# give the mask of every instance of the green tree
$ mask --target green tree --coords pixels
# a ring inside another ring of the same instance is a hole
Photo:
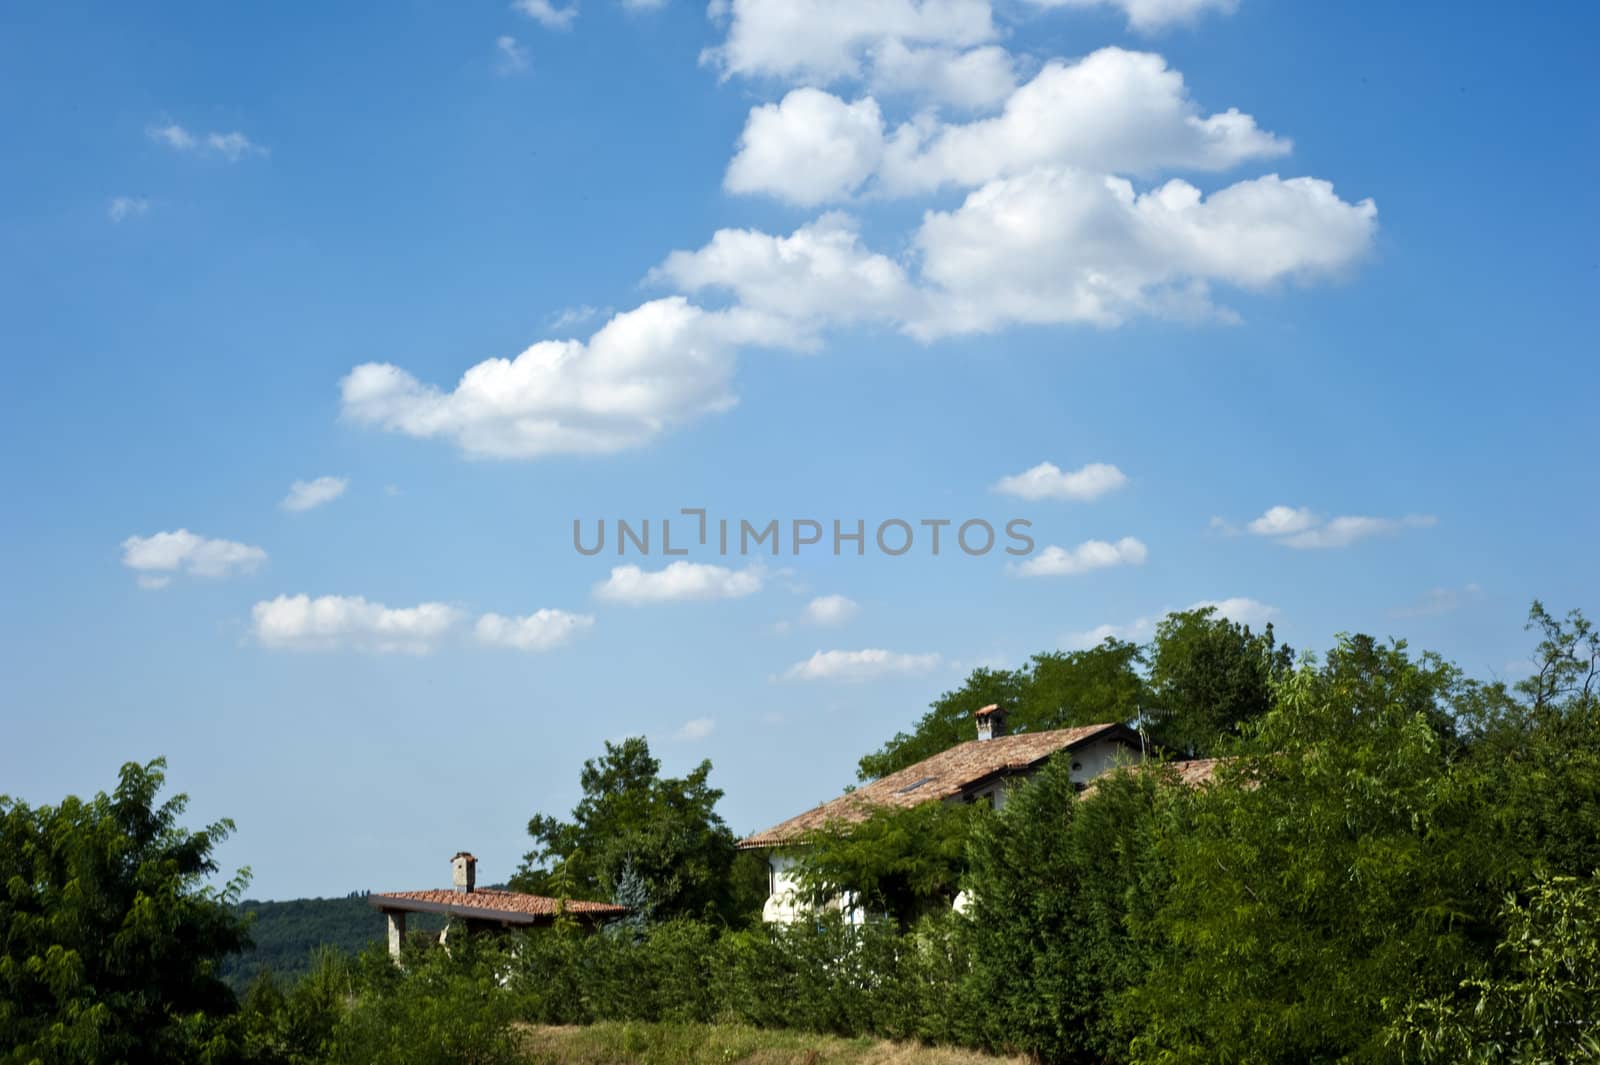
[[[1401,645],[1372,645],[1360,651],[1383,666],[1354,677],[1337,663],[1320,672],[1307,663],[1279,687],[1272,709],[1247,733],[1237,756],[1222,766],[1216,784],[1188,795],[1181,830],[1164,837],[1173,878],[1150,929],[1162,945],[1149,977],[1128,1001],[1142,1024],[1134,1059],[1146,1062],[1277,1062],[1385,1060],[1384,1022],[1395,1005],[1450,985],[1482,953],[1481,939],[1494,905],[1481,873],[1493,844],[1483,825],[1474,774],[1457,774],[1417,692],[1428,687],[1429,666],[1412,662]],[[1329,661],[1356,651],[1347,639]]]
[[[1024,1051],[1047,1061],[1121,1061],[1132,1033],[1115,1007],[1121,994],[1143,982],[1152,947],[1135,935],[1165,892],[1167,879],[1158,845],[1169,830],[1169,793],[1177,788],[1160,773],[1120,773],[1100,779],[1091,795],[1080,796],[1066,761],[1054,761],[1008,799],[1002,810],[976,827],[971,842],[968,999],[981,1005],[982,1041],[994,1049]]]
[[[815,902],[822,903],[849,891],[869,913],[886,913],[906,928],[919,917],[948,909],[957,894],[966,866],[966,846],[973,825],[988,809],[980,804],[928,802],[906,808],[878,807],[862,823],[831,825],[807,835],[794,850],[796,879]]]
[[[898,733],[878,750],[861,758],[857,774],[862,781],[877,778],[975,738],[974,711],[997,702],[1009,711],[1009,727],[1013,732],[1038,731],[1134,719],[1146,691],[1139,670],[1143,655],[1138,645],[1110,638],[1101,644],[1083,651],[1038,653],[1019,671],[976,669],[961,687],[938,697],[911,731]]]
[[[536,847],[526,855],[511,884],[520,890],[594,900],[612,900],[628,874],[628,891],[650,899],[653,918],[712,917],[741,921],[743,900],[731,875],[736,863],[735,838],[714,808],[723,793],[707,784],[712,764],[705,760],[685,777],[663,777],[644,737],[631,737],[619,743],[607,742],[603,756],[585,762],[580,778],[583,795],[567,821],[541,814],[530,819],[528,830]]]
[[[1159,624],[1149,653],[1150,669],[1152,736],[1160,744],[1191,755],[1212,753],[1223,737],[1236,734],[1242,724],[1259,719],[1270,708],[1274,683],[1290,670],[1294,656],[1291,647],[1277,644],[1270,622],[1261,634],[1219,615],[1212,606],[1168,614]]]
[[[1557,1062],[1600,1062],[1600,884],[1571,877],[1547,877],[1532,885],[1525,902],[1516,895],[1508,896],[1499,914],[1502,936],[1496,952],[1499,966],[1463,980],[1455,991],[1411,1005],[1391,1029],[1389,1040],[1404,1049],[1408,1060],[1469,1065],[1540,1065]]]
[[[187,799],[181,794],[157,805],[166,763],[160,759],[123,765],[116,791],[86,801],[70,796],[58,806],[31,807],[10,797],[0,797],[0,1001],[0,1063],[180,1063],[225,1059],[231,1051],[223,1020],[238,1007],[232,992],[217,976],[220,960],[247,945],[245,925],[231,908],[248,875],[247,870],[219,889],[205,883],[218,870],[211,853],[234,827],[225,819],[194,833],[178,825]]]

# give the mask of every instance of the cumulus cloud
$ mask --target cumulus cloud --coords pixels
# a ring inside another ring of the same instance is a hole
[[[874,91],[886,95],[904,95],[935,100],[969,110],[987,109],[1004,101],[1016,88],[1015,60],[1003,47],[989,45],[963,50],[937,46],[911,46],[898,39],[890,39],[872,50],[869,82]]]
[[[511,74],[525,70],[529,65],[529,55],[527,49],[517,41],[515,37],[508,35],[501,35],[496,38],[495,47],[497,58],[496,70],[502,74]]]
[[[803,617],[806,622],[820,626],[831,626],[843,624],[856,616],[859,611],[859,605],[853,600],[838,593],[814,598],[806,606]]]
[[[1324,524],[1280,539],[1279,542],[1295,548],[1335,548],[1348,546],[1360,540],[1378,536],[1391,535],[1407,529],[1431,527],[1437,523],[1437,517],[1430,515],[1407,515],[1399,518],[1390,518],[1363,516],[1342,516],[1333,518]]]
[[[594,595],[601,600],[635,605],[666,602],[741,598],[761,590],[764,575],[757,568],[738,571],[715,565],[679,560],[658,571],[645,571],[635,564],[612,568],[609,578],[595,586]]]
[[[707,50],[701,59],[719,68],[724,76],[768,77],[824,85],[835,81],[860,78],[867,51],[893,40],[908,46],[933,46],[962,49],[992,41],[997,35],[988,0],[880,0],[871,4],[854,0],[712,0],[711,13],[727,24],[724,43]]]
[[[710,718],[696,718],[686,722],[674,733],[674,739],[681,741],[698,741],[709,737],[715,731],[715,721]]]
[[[514,0],[513,8],[549,29],[562,30],[570,28],[578,13],[577,5],[572,3],[563,8],[559,8],[549,0]]]
[[[181,528],[175,531],[160,532],[148,537],[132,536],[122,541],[123,565],[137,573],[141,587],[153,589],[165,587],[176,573],[205,578],[221,578],[252,571],[266,561],[267,553],[259,547],[229,540],[206,538]]]
[[[1219,314],[1209,299],[1209,284],[1217,281],[1244,288],[1262,288],[1286,279],[1306,280],[1339,273],[1371,247],[1377,210],[1370,200],[1353,205],[1337,198],[1330,183],[1310,178],[1284,179],[1271,175],[1234,184],[1205,197],[1193,186],[1178,179],[1139,195],[1128,181],[1072,170],[1040,169],[1019,177],[996,180],[969,195],[959,209],[928,212],[915,240],[922,255],[922,276],[943,298],[930,299],[930,316],[909,324],[910,333],[927,339],[949,333],[987,331],[1011,324],[1089,323],[1110,327],[1141,314],[1199,318]]]
[[[256,602],[252,612],[254,634],[261,645],[272,649],[305,650],[353,649],[381,653],[426,654],[456,625],[462,613],[445,603],[430,602],[407,608],[393,608],[358,597],[334,596],[310,597],[303,594]]]
[[[893,675],[908,675],[925,673],[938,668],[942,660],[940,655],[933,653],[910,654],[878,649],[818,651],[809,658],[790,667],[783,675],[784,679],[794,681],[863,681]]]
[[[1126,16],[1129,28],[1139,32],[1152,32],[1175,24],[1192,23],[1205,13],[1230,14],[1237,9],[1238,0],[1028,0],[1036,6],[1046,8],[1081,8],[1108,7],[1118,9]]]
[[[667,282],[688,293],[728,292],[744,307],[789,324],[791,340],[800,344],[822,326],[869,321],[895,322],[914,314],[919,297],[901,265],[864,247],[853,217],[833,211],[797,229],[791,236],[772,236],[758,231],[727,229],[717,231],[708,244],[695,251],[674,251],[651,274],[652,280]]]
[[[1144,615],[1124,624],[1103,624],[1091,629],[1067,634],[1063,641],[1069,649],[1086,649],[1097,645],[1110,638],[1139,643],[1147,641],[1154,636],[1157,624],[1168,611],[1158,615]],[[1223,600],[1203,600],[1190,605],[1186,611],[1210,608],[1219,616],[1257,630],[1281,614],[1278,608],[1248,597],[1231,597]]]
[[[1146,546],[1140,541],[1131,537],[1125,537],[1114,543],[1098,540],[1088,540],[1071,549],[1053,545],[1048,546],[1022,562],[1011,564],[1008,568],[1018,575],[1024,577],[1074,576],[1097,570],[1123,565],[1140,565],[1145,562],[1148,554]]]
[[[280,503],[280,508],[293,512],[300,512],[312,509],[335,500],[344,494],[348,486],[348,480],[342,477],[322,476],[310,481],[296,481],[291,484],[289,492]]]
[[[119,196],[113,198],[108,205],[107,214],[112,222],[119,223],[128,218],[144,214],[148,211],[150,204],[148,199],[140,197]]]
[[[734,193],[768,192],[795,204],[808,205],[847,197],[877,170],[884,151],[881,115],[877,103],[869,97],[851,104],[815,88],[798,88],[787,94],[780,103],[760,105],[750,112],[737,151],[725,175],[724,187]]]
[[[566,643],[581,631],[591,628],[595,622],[593,616],[545,608],[525,616],[518,617],[487,613],[479,617],[474,630],[477,641],[484,645],[524,651],[546,651]]]
[[[468,369],[452,391],[441,390],[388,363],[365,363],[354,368],[341,382],[342,413],[353,421],[420,438],[445,438],[473,456],[524,459],[553,453],[608,452],[642,444],[672,426],[734,405],[730,384],[736,349],[744,343],[787,343],[788,334],[749,310],[705,311],[677,296],[649,302],[613,317],[588,339],[539,341],[513,359],[491,358]]]
[[[1431,527],[1438,522],[1434,515],[1413,514],[1395,518],[1364,516],[1338,516],[1324,521],[1307,507],[1272,506],[1246,526],[1253,533],[1271,538],[1277,542],[1294,548],[1317,549],[1345,547],[1364,539],[1397,533],[1407,529]]]
[[[869,96],[850,104],[817,88],[794,89],[782,102],[752,109],[725,184],[734,193],[765,193],[801,205],[848,197],[875,178],[874,190],[889,195],[925,194],[949,186],[971,188],[1041,167],[1066,167],[1102,174],[1150,174],[1169,169],[1225,170],[1245,161],[1287,155],[1291,143],[1258,128],[1253,118],[1234,109],[1205,116],[1189,96],[1182,76],[1156,54],[1107,47],[1074,62],[1053,61],[1009,95],[1000,114],[966,123],[946,123],[924,116],[888,132],[877,102]],[[910,70],[916,54],[890,49],[901,70]],[[793,173],[819,164],[826,163],[817,176]]]
[[[1100,463],[1090,463],[1075,471],[1064,471],[1052,463],[1046,461],[1019,474],[1003,477],[992,487],[995,492],[1027,500],[1059,500],[1092,501],[1126,483],[1127,478],[1117,466]]]
[[[1251,521],[1247,527],[1254,534],[1272,536],[1298,533],[1313,526],[1318,520],[1307,507],[1296,508],[1283,505],[1277,505],[1270,508],[1259,517]]]

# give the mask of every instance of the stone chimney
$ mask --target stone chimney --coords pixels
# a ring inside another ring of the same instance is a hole
[[[456,893],[470,893],[474,891],[476,873],[475,869],[477,860],[472,854],[462,851],[454,855],[452,859],[452,872],[453,888]]]
[[[975,716],[977,723],[977,740],[986,741],[1005,735],[1006,710],[997,704],[991,704],[976,711]]]

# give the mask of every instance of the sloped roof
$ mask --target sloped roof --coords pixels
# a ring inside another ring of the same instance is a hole
[[[1196,787],[1210,783],[1214,778],[1217,770],[1228,758],[1204,758],[1185,761],[1164,763],[1148,762],[1116,768],[1111,772],[1136,772],[1171,770],[1176,773],[1176,782],[1189,787]],[[1083,790],[1081,797],[1088,798],[1096,789],[1099,781],[1091,781]]]
[[[965,742],[867,784],[740,841],[740,849],[769,847],[792,842],[830,823],[854,824],[866,820],[876,808],[908,808],[929,801],[948,799],[991,777],[1025,771],[1062,749],[1075,747],[1101,737],[1114,738],[1137,745],[1137,735],[1122,724],[1108,723],[1022,734]]]
[[[382,911],[442,913],[458,917],[500,921],[511,924],[544,924],[554,920],[559,900],[549,897],[498,889],[478,889],[468,892],[441,889],[369,895],[369,904]],[[625,915],[627,908],[611,904],[577,900],[565,900],[564,911],[575,918],[600,920]]]

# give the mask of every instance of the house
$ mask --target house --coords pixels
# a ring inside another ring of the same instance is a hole
[[[1143,746],[1139,733],[1117,722],[1007,736],[1004,709],[993,704],[976,711],[977,738],[906,767],[740,841],[739,849],[767,851],[769,870],[769,897],[763,909],[763,919],[775,923],[793,923],[808,910],[790,873],[795,863],[791,852],[811,833],[826,826],[850,825],[866,820],[877,808],[910,808],[926,802],[985,802],[997,808],[1003,806],[1008,790],[1038,771],[1054,755],[1071,757],[1071,779],[1081,788],[1098,775],[1116,766],[1143,761]],[[847,896],[833,902],[855,922],[863,917]]]
[[[592,927],[625,915],[626,907],[604,903],[576,900],[560,900],[550,897],[476,886],[476,857],[462,850],[452,857],[452,889],[422,890],[369,895],[369,904],[386,916],[388,925],[388,944],[391,955],[398,959],[405,936],[407,913],[443,914],[458,921],[469,931],[503,932],[511,929],[553,925],[559,914]]]

